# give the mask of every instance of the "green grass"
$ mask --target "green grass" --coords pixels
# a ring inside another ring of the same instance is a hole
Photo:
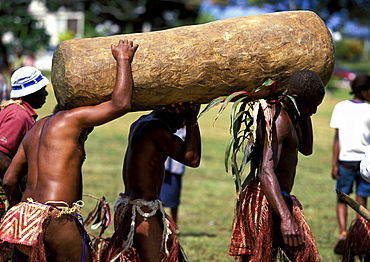
[[[214,109],[202,116],[199,122],[202,136],[202,161],[200,167],[195,169],[187,168],[183,181],[182,201],[179,215],[180,241],[190,261],[234,261],[228,256],[228,252],[235,199],[234,184],[230,174],[225,173],[224,166],[224,150],[229,139],[229,120],[227,111],[212,125],[218,109]],[[315,138],[314,151],[313,155],[308,157],[300,156],[297,172],[296,182],[292,193],[299,198],[303,206],[306,217],[311,227],[322,257],[322,262],[341,261],[340,257],[333,253],[333,246],[338,233],[335,211],[336,197],[334,190],[334,182],[331,178],[331,149],[334,132],[329,126],[330,116],[335,104],[341,100],[349,98],[348,91],[339,89],[334,94],[326,96],[316,115],[313,116],[313,122]],[[124,190],[121,177],[122,163],[127,143],[127,135],[130,124],[144,112],[134,112],[126,115],[110,123],[96,128],[89,137],[86,143],[87,159],[83,167],[84,181],[84,192],[100,197],[104,195],[112,207],[118,194]],[[50,89],[47,104],[39,111],[40,117],[47,115],[51,112],[56,101]],[[84,215],[95,206],[95,200],[88,198],[84,198],[86,205]],[[104,236],[109,236],[113,231],[111,226]],[[356,215],[351,211],[349,218],[353,219]]]

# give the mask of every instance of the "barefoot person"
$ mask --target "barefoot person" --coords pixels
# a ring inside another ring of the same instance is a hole
[[[102,103],[95,106],[86,106],[58,112],[53,115],[39,120],[26,135],[4,177],[3,185],[8,199],[12,207],[5,216],[0,225],[0,244],[14,243],[20,252],[16,252],[17,259],[27,258],[28,256],[37,261],[93,261],[88,248],[87,238],[82,225],[78,220],[78,210],[83,205],[82,198],[82,175],[81,170],[85,157],[84,144],[93,127],[104,124],[125,114],[131,109],[131,102],[133,82],[131,70],[131,63],[135,52],[138,46],[127,40],[120,40],[118,45],[111,44],[112,54],[116,60],[117,70],[116,81],[111,100]],[[25,191],[22,193],[18,187],[25,174],[28,178]]]
[[[199,167],[201,151],[200,134],[197,122],[197,115],[200,108],[190,103],[180,103],[171,107],[167,107],[163,110],[154,110],[149,114],[141,117],[131,125],[128,144],[123,169],[123,179],[125,187],[125,193],[120,195],[115,206],[115,231],[108,249],[107,261],[115,261],[120,257],[135,256],[136,250],[141,261],[150,262],[167,261],[171,262],[184,261],[175,233],[176,228],[170,218],[164,213],[163,204],[159,199],[165,172],[165,161],[168,156],[185,165],[192,167]],[[186,128],[186,137],[184,141],[174,134],[185,122]]]
[[[302,70],[293,74],[288,83],[289,94],[294,97],[298,111],[290,100],[286,97],[282,102],[283,106],[279,103],[270,103],[264,108],[265,112],[259,112],[260,116],[257,132],[259,139],[257,143],[261,154],[257,156],[260,167],[258,177],[248,185],[239,197],[235,214],[232,237],[229,254],[239,261],[253,261],[266,262],[275,261],[278,251],[282,250],[290,261],[320,261],[316,245],[306,221],[305,221],[300,203],[294,196],[290,195],[294,182],[299,151],[305,155],[311,155],[313,148],[313,134],[310,116],[316,112],[318,106],[322,101],[325,93],[323,83],[317,74],[308,70]],[[269,122],[264,121],[263,114],[269,111],[272,121],[270,128]]]

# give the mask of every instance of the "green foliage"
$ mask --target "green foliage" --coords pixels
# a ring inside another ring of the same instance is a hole
[[[61,42],[67,40],[73,39],[75,36],[75,32],[74,32],[70,30],[67,30],[65,31],[61,33],[60,33],[58,38],[59,42]]]
[[[276,99],[274,92],[276,88],[276,82],[270,79],[269,79],[252,92],[242,91],[238,91],[233,93],[228,96],[222,96],[215,99],[210,102],[199,115],[200,117],[214,107],[222,104],[215,119],[215,122],[230,103],[234,101],[230,115],[230,129],[231,137],[225,151],[225,158],[224,160],[226,173],[229,171],[229,166],[231,166],[231,172],[235,185],[237,194],[243,190],[256,175],[259,167],[259,153],[255,152],[256,144],[256,123],[259,121],[255,112],[259,112],[260,107],[266,105],[266,103],[281,103],[282,99],[287,96],[286,93],[287,89]],[[263,99],[255,100],[253,95],[264,89],[269,89],[270,96],[267,101]],[[250,173],[245,178],[243,176],[246,166],[251,160]],[[270,135],[269,129],[272,127],[269,125],[269,121],[266,121],[267,129],[268,140]],[[290,98],[297,109],[295,101],[292,97],[288,96]],[[255,155],[256,161],[251,161],[252,159]],[[262,113],[265,118],[269,116],[267,116]]]
[[[0,4],[0,37],[7,33],[12,33],[14,36],[14,40],[9,43],[0,43],[0,45],[4,44],[7,48],[12,49],[18,48],[24,50],[36,51],[40,49],[48,46],[50,36],[46,33],[44,28],[32,17],[26,11],[31,1],[17,0],[12,1],[2,1]]]
[[[357,39],[349,38],[345,38],[340,41],[335,43],[336,52],[335,53],[336,57],[341,60],[349,61],[354,62],[358,61],[361,57],[363,50],[364,46],[362,41]]]

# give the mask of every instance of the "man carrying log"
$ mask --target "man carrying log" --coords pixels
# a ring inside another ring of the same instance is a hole
[[[296,173],[296,167],[298,160],[298,151],[305,155],[311,155],[313,148],[313,134],[310,116],[316,112],[318,106],[322,101],[325,93],[323,83],[317,74],[309,70],[303,70],[294,73],[288,83],[288,95],[280,102],[270,102],[258,111],[257,126],[257,154],[255,155],[259,168],[258,176],[240,193],[235,213],[229,256],[235,256],[237,261],[252,261],[265,262],[276,261],[278,251],[286,260],[295,261],[320,261],[320,259],[315,242],[303,214],[302,208],[298,200],[290,194],[293,186]],[[295,101],[295,106],[289,96]]]
[[[133,257],[137,251],[140,261],[151,262],[166,261],[170,262],[185,261],[185,257],[182,253],[175,234],[175,224],[170,217],[165,214],[163,204],[159,199],[165,173],[165,161],[168,156],[185,165],[192,167],[199,167],[201,154],[201,142],[197,118],[199,107],[189,103],[181,103],[166,107],[162,110],[154,110],[150,114],[142,116],[130,126],[129,142],[124,161],[123,172],[123,179],[125,187],[125,193],[120,195],[115,205],[115,232],[108,247],[107,261],[115,261],[121,257],[131,257],[131,261],[138,261]],[[187,137],[183,140],[174,134],[185,123]]]
[[[104,124],[125,114],[130,110],[133,84],[131,65],[134,55],[138,46],[127,40],[120,40],[117,45],[111,44],[111,51],[116,61],[117,71],[115,86],[110,100],[94,106],[86,106],[64,111],[60,111],[51,116],[39,120],[27,134],[20,145],[19,149],[5,175],[3,183],[6,194],[12,207],[5,216],[0,225],[0,245],[15,244],[16,248],[16,258],[23,262],[29,256],[32,261],[93,261],[89,248],[87,236],[79,219],[78,211],[83,204],[82,200],[82,175],[81,170],[85,157],[84,144],[93,127]],[[19,188],[20,182],[25,175],[29,175],[25,190],[22,194]]]

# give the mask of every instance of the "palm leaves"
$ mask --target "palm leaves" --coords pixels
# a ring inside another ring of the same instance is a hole
[[[211,101],[200,114],[199,117],[213,108],[221,104],[221,106],[214,121],[216,121],[230,103],[233,102],[230,115],[230,129],[231,137],[226,147],[224,163],[226,172],[231,168],[232,177],[234,181],[237,193],[241,192],[257,174],[258,164],[252,161],[249,173],[244,179],[243,176],[247,163],[251,161],[253,155],[256,147],[256,130],[257,116],[260,106],[266,106],[267,104],[266,100],[262,99],[256,100],[253,95],[263,89],[270,88],[270,98],[269,102],[273,102],[272,97],[275,91],[276,86],[276,82],[270,79],[268,79],[252,93],[245,91],[238,91],[233,93],[228,96],[221,96]],[[276,101],[281,101],[282,97],[286,96],[287,90],[285,90]]]

